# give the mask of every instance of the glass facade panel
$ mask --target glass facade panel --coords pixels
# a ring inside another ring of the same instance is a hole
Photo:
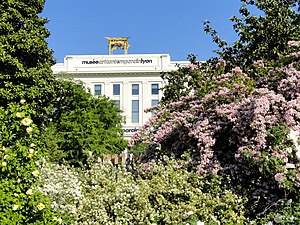
[[[120,84],[113,84],[113,95],[120,95]]]
[[[139,95],[139,84],[132,84],[132,95]]]
[[[101,94],[102,90],[102,86],[100,84],[96,84],[95,86],[94,84],[94,95],[101,95],[102,93]]]
[[[139,121],[139,100],[132,100],[132,123],[138,123]]]
[[[151,86],[151,94],[154,95],[158,95],[159,93],[159,84],[157,83],[153,84]]]

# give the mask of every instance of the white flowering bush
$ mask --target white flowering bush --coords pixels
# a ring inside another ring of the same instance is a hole
[[[88,170],[83,170],[79,173],[74,171],[74,168],[61,166],[52,166],[42,169],[44,175],[41,176],[44,183],[43,192],[51,198],[52,202],[52,207],[59,210],[62,214],[69,213],[74,220],[74,224],[81,225],[92,224],[195,224],[204,220],[206,224],[238,224],[249,223],[248,219],[244,215],[244,199],[221,187],[220,182],[216,177],[210,177],[202,178],[195,172],[188,172],[188,164],[165,158],[164,161],[154,162],[138,165],[135,171],[129,172],[121,167],[117,168],[108,163],[99,162],[91,164],[93,166]]]
[[[69,166],[53,164],[54,163],[48,163],[44,160],[40,167],[41,169],[40,182],[44,185],[38,189],[51,198],[51,204],[52,209],[60,211],[63,215],[69,215],[74,217],[78,214],[77,209],[84,199],[84,194],[83,190],[84,188],[84,184],[81,180],[81,178],[75,169],[70,168]]]

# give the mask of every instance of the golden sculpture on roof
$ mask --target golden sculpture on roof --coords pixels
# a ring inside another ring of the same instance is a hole
[[[123,50],[124,52],[124,54],[128,54],[128,48],[131,47],[128,43],[128,38],[130,37],[121,37],[117,38],[105,37],[108,41],[108,45],[109,55],[113,54],[113,51],[116,50]]]

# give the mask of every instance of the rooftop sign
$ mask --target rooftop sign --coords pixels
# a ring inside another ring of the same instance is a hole
[[[124,72],[129,71],[160,71],[164,68],[169,66],[170,62],[170,59],[168,55],[152,54],[134,54],[130,55],[84,55],[66,56],[64,63],[66,71],[91,72],[116,72],[120,71]]]
[[[100,65],[111,65],[111,64],[115,65],[119,65],[136,64],[151,64],[153,63],[153,59],[141,58],[138,58],[134,59],[106,59],[94,60],[96,59],[90,60],[82,60],[81,63],[82,64],[95,65],[93,64]]]
[[[61,72],[74,73],[112,73],[143,72],[158,72],[170,70],[171,68],[170,56],[167,54],[120,54],[116,55],[70,55],[65,57],[64,62],[56,65],[51,68],[57,73]]]

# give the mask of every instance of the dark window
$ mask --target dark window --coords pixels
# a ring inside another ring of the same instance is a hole
[[[132,84],[132,95],[139,95],[139,84]]]
[[[151,101],[151,105],[152,107],[158,105],[159,101],[158,99],[154,99]]]
[[[113,84],[113,95],[120,95],[120,84]]]
[[[154,99],[152,100],[151,101],[151,105],[152,107],[158,105],[159,101],[158,99]],[[156,110],[152,110],[151,113],[152,117],[154,115]]]
[[[96,84],[98,85],[94,85],[94,95],[101,95],[102,87],[100,84]]]
[[[155,84],[152,84],[151,87],[151,91],[152,95],[158,95],[159,91],[159,86],[156,82]]]

